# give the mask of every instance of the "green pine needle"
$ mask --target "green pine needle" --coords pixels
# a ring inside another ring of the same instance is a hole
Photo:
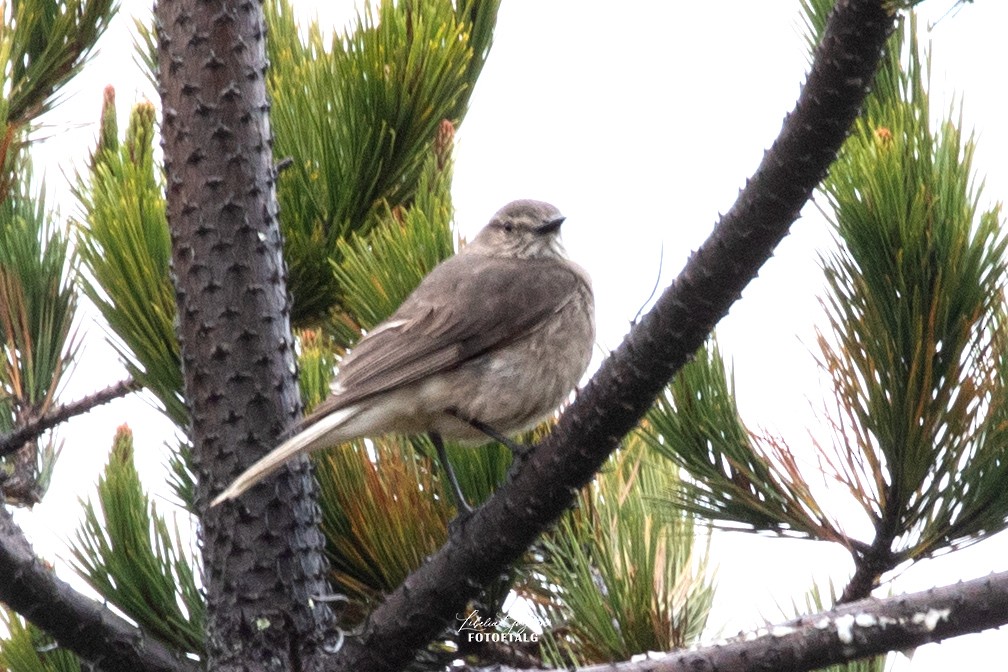
[[[406,5],[386,1],[366,6],[352,31],[326,40],[317,22],[308,27],[305,40],[300,39],[287,0],[276,0],[266,4],[271,67],[269,78],[276,157],[292,159],[292,165],[280,175],[278,189],[291,291],[294,301],[292,319],[297,326],[316,323],[352,293],[329,274],[329,262],[342,263],[340,242],[354,233],[363,236],[382,225],[389,208],[409,206],[417,196],[429,149],[445,119],[457,126],[464,115],[471,91],[488,49],[498,3],[423,2]]]
[[[632,435],[595,482],[581,493],[580,507],[568,514],[540,546],[546,560],[536,567],[551,599],[538,602],[540,619],[547,625],[544,648],[554,666],[580,665],[628,659],[638,653],[678,649],[697,642],[705,626],[713,595],[713,581],[708,570],[707,550],[696,545],[694,517],[680,511],[670,514],[660,500],[679,480],[678,469],[665,459],[650,452],[643,441]]]
[[[3,83],[9,105],[4,122],[18,124],[25,124],[50,108],[54,101],[53,94],[80,70],[98,39],[107,27],[117,8],[114,0],[49,0],[42,2],[13,2],[13,14],[9,23],[0,33],[0,43],[5,64],[1,71],[11,78]]]
[[[673,505],[729,528],[807,538],[840,541],[845,540],[837,526],[818,504],[795,459],[785,444],[775,440],[759,440],[750,433],[741,420],[734,397],[734,386],[716,343],[712,342],[682,369],[650,411],[643,426],[642,436],[654,449],[685,470],[686,475],[664,494]]]
[[[84,220],[77,225],[78,247],[86,272],[83,277],[84,291],[98,308],[115,336],[113,343],[132,376],[155,394],[168,416],[180,429],[188,426],[188,417],[182,397],[182,378],[179,347],[174,325],[175,299],[169,275],[170,241],[166,218],[162,178],[153,161],[154,125],[154,107],[147,102],[134,107],[124,141],[116,150],[97,153],[89,176],[80,180],[76,191],[84,212]]]
[[[53,401],[62,378],[71,366],[77,347],[73,326],[77,302],[77,294],[72,282],[76,269],[76,258],[69,252],[67,234],[57,229],[45,209],[44,189],[36,198],[16,190],[0,203],[0,344],[5,355],[0,371],[1,394],[6,395],[24,412],[37,414],[45,412]],[[23,174],[28,174],[29,165],[23,164]]]
[[[198,567],[197,560],[181,541],[176,530],[157,511],[144,492],[134,464],[132,433],[124,426],[117,433],[108,463],[98,483],[98,503],[84,502],[84,520],[71,547],[74,568],[103,598],[120,609],[144,629],[165,643],[189,654],[200,655],[203,650],[204,599],[197,582]]]
[[[916,18],[912,17],[893,40],[865,112],[823,186],[840,248],[822,258],[828,293],[825,300],[830,330],[820,336],[821,363],[832,378],[841,415],[835,455],[827,459],[882,536],[897,541],[892,550],[900,558],[920,558],[964,546],[1005,528],[1008,517],[1008,496],[1003,485],[1008,476],[1003,425],[1008,412],[1005,299],[1008,241],[998,208],[980,213],[981,185],[971,170],[975,140],[961,131],[961,116],[954,111],[932,131],[928,86],[929,63],[916,39]]]

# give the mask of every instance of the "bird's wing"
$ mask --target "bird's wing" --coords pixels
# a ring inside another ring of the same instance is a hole
[[[437,372],[452,368],[497,347],[522,338],[530,333],[550,315],[560,310],[581,291],[588,280],[583,271],[573,263],[556,260],[520,260],[472,255],[467,257],[456,255],[435,268],[403,303],[397,311],[360,341],[341,363],[336,380],[336,392],[312,413],[314,417],[374,395],[411,383]]]

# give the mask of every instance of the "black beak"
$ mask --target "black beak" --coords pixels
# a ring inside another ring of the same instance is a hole
[[[562,216],[559,216],[542,224],[538,229],[538,233],[543,234],[549,234],[556,233],[560,228],[566,218]]]

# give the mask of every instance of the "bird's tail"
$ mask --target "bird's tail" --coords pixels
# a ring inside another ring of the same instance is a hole
[[[227,500],[235,499],[251,487],[278,469],[288,460],[298,454],[334,444],[349,437],[343,437],[340,428],[358,411],[352,407],[326,414],[315,422],[307,426],[284,441],[241,474],[211,502],[211,506],[216,506]]]

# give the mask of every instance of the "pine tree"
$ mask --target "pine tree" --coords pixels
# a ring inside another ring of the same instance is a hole
[[[79,669],[83,663],[110,669],[379,669],[441,669],[461,658],[468,666],[569,666],[625,660],[646,652],[680,650],[700,642],[715,585],[702,539],[712,525],[840,543],[852,553],[857,570],[840,595],[813,587],[809,612],[865,598],[894,568],[975,542],[1003,529],[1008,513],[1002,473],[1004,239],[997,208],[982,213],[970,162],[974,144],[951,119],[932,129],[925,65],[912,17],[889,41],[862,114],[854,121],[892,20],[875,2],[845,2],[828,29],[829,0],[805,0],[810,47],[821,43],[804,95],[760,171],[688,267],[562,417],[523,437],[538,447],[533,461],[512,473],[504,446],[449,450],[467,497],[488,504],[460,529],[425,438],[385,437],[351,442],[297,462],[232,505],[208,510],[209,497],[267,449],[301,412],[322,400],[340,356],[395,307],[456,244],[451,206],[452,142],[490,47],[498,2],[382,1],[366,7],[351,30],[331,36],[317,23],[300,32],[286,0],[243,4],[160,1],[156,31],[141,28],[142,55],[161,87],[163,117],[146,101],[135,106],[121,139],[109,89],[95,150],[75,187],[83,215],[65,232],[30,188],[29,124],[80,65],[114,10],[109,4],[20,2],[5,19],[7,144],[0,149],[0,270],[2,494],[7,506],[39,501],[57,451],[42,433],[68,413],[140,387],[152,394],[183,437],[171,465],[171,486],[188,519],[169,516],[148,496],[135,467],[130,429],[121,427],[73,542],[73,567],[112,610],[75,593],[39,564],[5,508],[0,506],[0,567],[16,569],[2,593],[9,637],[0,644],[0,666],[13,670]],[[824,450],[824,471],[844,486],[874,524],[875,538],[855,540],[819,501],[808,471],[788,446],[748,431],[733,401],[730,372],[713,340],[683,367],[786,230],[839,149],[823,187],[838,247],[823,254],[829,331],[822,334],[820,362],[837,387],[836,447]],[[102,313],[132,378],[70,408],[58,408],[56,391],[75,354],[73,311],[81,291]],[[900,646],[888,640],[850,652],[835,643],[805,654],[801,669]],[[764,637],[744,654],[725,646],[722,665],[800,654]],[[501,615],[515,595],[532,610],[542,636],[507,639],[521,624]],[[178,520],[201,527],[201,555],[183,543]],[[919,640],[924,625],[908,619],[898,625]],[[881,669],[879,658],[846,669]],[[155,159],[160,135],[166,164]]]

